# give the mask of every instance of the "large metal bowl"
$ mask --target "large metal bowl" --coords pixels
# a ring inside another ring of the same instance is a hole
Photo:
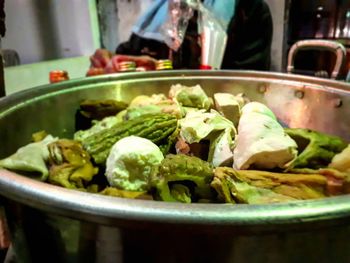
[[[18,262],[307,262],[350,262],[350,196],[342,196],[320,200],[268,205],[184,204],[114,198],[65,189],[44,183],[4,170],[0,170],[0,192]],[[43,129],[56,136],[71,137],[74,131],[74,115],[81,99],[115,98],[129,101],[138,94],[167,93],[171,84],[179,83],[187,85],[201,84],[209,95],[218,92],[244,93],[253,100],[260,101],[269,106],[283,123],[291,127],[311,128],[350,139],[350,98],[349,85],[338,82],[291,75],[251,72],[203,71],[169,72],[124,74],[83,79],[35,88],[0,99],[0,158],[10,155],[19,147],[28,143],[33,132]]]

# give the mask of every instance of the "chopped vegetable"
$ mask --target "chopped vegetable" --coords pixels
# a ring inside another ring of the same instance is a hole
[[[241,108],[244,106],[245,102],[243,97],[241,94],[236,96],[232,94],[228,93],[215,93],[214,96],[215,107],[218,112],[228,119],[234,123],[235,127],[237,127],[241,113]]]
[[[80,143],[76,141],[64,139],[61,139],[48,145],[49,153],[49,161],[50,167],[48,180],[50,183],[62,186],[66,188],[70,188],[74,189],[85,188],[85,185],[92,180],[93,176],[97,174],[98,169],[93,166],[90,160],[90,155],[85,151]]]
[[[121,112],[116,115],[117,116],[112,116],[106,117],[100,121],[96,121],[94,125],[90,128],[86,130],[81,130],[77,131],[74,135],[74,139],[80,141],[82,141],[88,137],[93,135],[103,130],[109,129],[110,128],[117,124],[122,122],[123,121],[123,117],[126,113],[126,111],[121,111]]]
[[[92,119],[101,120],[106,117],[115,115],[128,107],[128,104],[124,102],[115,100],[85,100],[81,102],[80,107],[80,111],[82,115],[88,118]]]
[[[215,168],[214,179],[211,185],[218,192],[220,197],[226,202],[233,203],[237,202],[250,203],[269,203],[296,200],[316,199],[338,194],[340,190],[343,194],[349,192],[349,178],[344,174],[337,173],[330,170],[323,170],[305,173],[296,173],[292,174],[280,173],[274,173],[265,171],[247,170],[236,170],[226,167]],[[332,183],[331,176],[336,179],[341,186],[338,188],[338,192],[332,189]]]
[[[188,187],[184,185],[180,184],[173,184],[170,189],[171,196],[179,202],[186,203],[191,203],[191,193]]]
[[[47,159],[48,161],[49,153],[47,145],[57,140],[57,138],[55,138],[50,135],[47,135],[44,140],[37,142],[31,143],[18,149],[14,154],[0,161],[0,167],[19,172],[29,172],[33,176],[39,175],[39,180],[45,181],[49,174],[46,164]]]
[[[278,122],[272,111],[262,104],[257,102],[252,102],[245,105],[242,109],[242,115],[239,122],[238,129],[238,135],[236,141],[236,146],[234,150],[234,168],[244,170],[253,167],[257,169],[287,168],[297,155],[297,144],[286,133],[282,127]]]
[[[220,169],[215,171],[215,175],[213,180],[211,186],[217,191],[219,200],[222,202],[234,204],[236,203],[257,204],[263,204],[285,202],[293,201],[297,200],[291,197],[276,193],[270,189],[267,189],[250,185],[246,182],[237,180],[234,177]]]
[[[115,143],[111,150],[106,163],[106,176],[108,181],[111,186],[124,190],[133,191],[148,191],[150,188],[150,183],[151,177],[157,173],[158,166],[164,158],[162,153],[158,146],[149,140],[135,136],[130,136],[122,139]]]
[[[343,172],[350,172],[350,145],[349,145],[340,153],[335,155],[329,165],[330,168],[333,168]]]
[[[36,132],[32,134],[32,138],[33,142],[39,142],[45,139],[48,135],[46,131],[45,130],[41,130],[43,131]]]
[[[210,164],[198,158],[181,154],[176,155],[170,154],[160,164],[158,173],[152,178],[152,185],[156,188],[158,200],[172,202],[188,202],[190,197],[192,201],[199,199],[209,199],[212,197],[212,193],[210,189],[210,183],[213,177],[213,171]],[[192,194],[189,194],[189,188],[193,188]],[[178,185],[183,185],[188,189],[181,187]]]
[[[126,198],[137,199],[146,199],[147,193],[146,191],[140,191],[142,192],[136,191],[132,191],[122,190],[112,187],[108,187],[103,190],[104,191],[99,192],[99,194],[116,197]]]
[[[233,123],[212,109],[210,113],[202,111],[191,112],[186,115],[186,117],[180,120],[180,136],[183,141],[190,144],[201,142],[204,139],[210,140],[210,144],[208,156],[208,160],[214,167],[229,163],[232,163],[233,159],[233,139],[236,135],[236,131]]]
[[[173,102],[167,98],[164,94],[154,94],[150,96],[145,95],[141,95],[137,96],[130,102],[129,107],[130,108],[147,106],[152,105],[156,105],[160,104],[165,103],[171,104]]]
[[[291,169],[290,173],[307,174],[317,174],[325,176],[327,180],[327,187],[326,191],[328,196],[338,195],[350,193],[350,174],[347,172],[342,172],[338,170],[331,168],[314,169],[306,168],[294,168],[296,169]]]
[[[341,138],[314,131],[309,130],[305,129],[285,129],[286,133],[295,140],[298,145],[298,155],[296,159],[292,162],[291,167],[300,168],[316,168],[327,167],[332,160],[335,154],[339,153],[347,147],[347,143],[344,142]]]
[[[151,113],[166,113],[171,114],[179,118],[180,118],[184,115],[184,111],[180,105],[176,101],[166,98],[164,94],[155,94],[151,96],[140,95],[134,98],[130,104],[127,110],[127,115],[126,113],[125,119],[127,120],[143,115]]]
[[[203,109],[207,110],[210,109],[213,104],[213,100],[207,96],[203,89],[202,89],[200,85],[192,86],[194,87],[189,87],[178,84],[176,85],[171,86],[169,93],[169,97],[175,100],[183,106],[192,107]]]
[[[233,123],[221,115],[217,112],[213,110],[210,112],[206,112],[202,109],[201,111],[189,112],[185,118],[181,119],[179,123],[180,125],[180,135],[186,142],[191,143],[199,142],[204,139],[208,137],[212,132],[219,131],[224,131],[226,128],[232,131],[233,136],[235,135],[236,131]]]
[[[199,202],[222,202],[234,204],[264,204],[321,198],[350,193],[350,146],[338,137],[304,129],[283,129],[273,112],[266,106],[257,102],[250,102],[242,94],[216,93],[214,97],[216,110],[212,109],[213,102],[199,85],[191,87],[175,85],[170,89],[168,98],[165,94],[142,95],[135,97],[130,104],[113,100],[87,100],[82,103],[75,116],[76,133],[73,140],[53,138],[44,131],[33,134],[33,143],[21,148],[14,154],[0,162],[1,167],[32,176],[39,176],[41,180],[60,186],[85,192],[125,198],[144,199],[186,203]]]
[[[232,134],[232,129],[227,128],[218,135],[212,137],[209,150],[208,161],[209,162],[215,167],[224,166],[232,166],[233,162],[233,149],[234,143],[232,138],[234,137],[233,132]]]
[[[132,107],[128,108],[125,115],[125,120],[129,120],[148,114],[155,114],[162,113],[162,108],[156,105],[144,105],[146,106]]]
[[[104,164],[113,145],[119,140],[128,136],[134,135],[148,139],[158,145],[164,144],[168,145],[168,139],[175,131],[177,127],[177,120],[175,116],[163,113],[157,114],[149,114],[137,117],[131,120],[125,121],[121,124],[117,124],[107,129],[105,129],[86,138],[82,142],[84,147],[91,155],[97,164]],[[167,147],[163,148],[167,150]]]

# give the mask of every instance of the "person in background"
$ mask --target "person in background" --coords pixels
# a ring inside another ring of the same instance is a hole
[[[208,9],[216,11],[217,16],[224,17],[228,17],[227,24],[227,31],[228,37],[227,44],[222,65],[222,69],[263,70],[270,70],[270,58],[273,29],[271,13],[267,4],[262,0],[203,0]],[[165,14],[167,14],[167,5],[162,4],[167,0],[156,0],[154,4],[150,8],[138,21],[128,41],[121,44],[116,48],[116,54],[120,54],[136,56],[141,56],[146,55],[156,59],[165,59],[169,58],[169,47],[154,32],[159,29],[159,25],[163,22]],[[198,43],[197,18],[195,14],[189,22],[184,40],[179,50],[173,54],[173,62],[174,68],[184,68],[195,69],[199,67],[200,47]]]

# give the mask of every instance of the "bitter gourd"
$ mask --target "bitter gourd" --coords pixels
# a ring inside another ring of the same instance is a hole
[[[134,119],[125,121],[117,124],[108,129],[103,130],[84,139],[82,143],[87,152],[92,156],[96,164],[104,164],[112,147],[118,140],[131,135],[142,137],[150,140],[157,145],[162,145],[167,144],[168,137],[173,134],[177,127],[177,120],[174,115],[163,113],[157,113],[155,114],[148,114],[134,118]]]
[[[349,145],[343,140],[339,137],[326,134],[306,129],[285,129],[286,133],[294,140],[295,140],[298,146],[298,156],[293,162],[290,168],[320,168],[328,166],[335,154],[339,153]]]
[[[210,200],[212,197],[212,192],[210,186],[213,176],[213,169],[209,163],[193,156],[189,156],[181,154],[173,155],[175,154],[169,154],[160,164],[158,173],[151,180],[151,184],[156,190],[156,199],[169,202],[191,202],[191,199],[197,200],[202,199],[206,199]],[[191,194],[190,187],[193,190]]]

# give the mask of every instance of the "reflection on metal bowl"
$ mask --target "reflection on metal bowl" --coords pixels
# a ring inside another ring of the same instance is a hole
[[[0,174],[0,193],[3,197],[2,202],[5,208],[14,248],[19,262],[253,262],[350,262],[350,252],[348,248],[350,229],[350,196],[342,196],[320,200],[270,205],[184,204],[114,198],[70,190],[39,182],[1,169]],[[260,101],[269,106],[283,123],[292,127],[309,128],[341,136],[350,141],[350,96],[349,85],[334,81],[290,75],[250,72],[212,71],[172,71],[122,74],[74,80],[28,90],[0,100],[0,157],[4,157],[28,142],[33,132],[43,129],[57,136],[71,137],[74,131],[74,115],[79,103],[83,99],[117,98],[127,101],[140,94],[166,93],[171,84],[179,83],[187,85],[201,84],[209,95],[218,92],[244,93],[253,100]]]

